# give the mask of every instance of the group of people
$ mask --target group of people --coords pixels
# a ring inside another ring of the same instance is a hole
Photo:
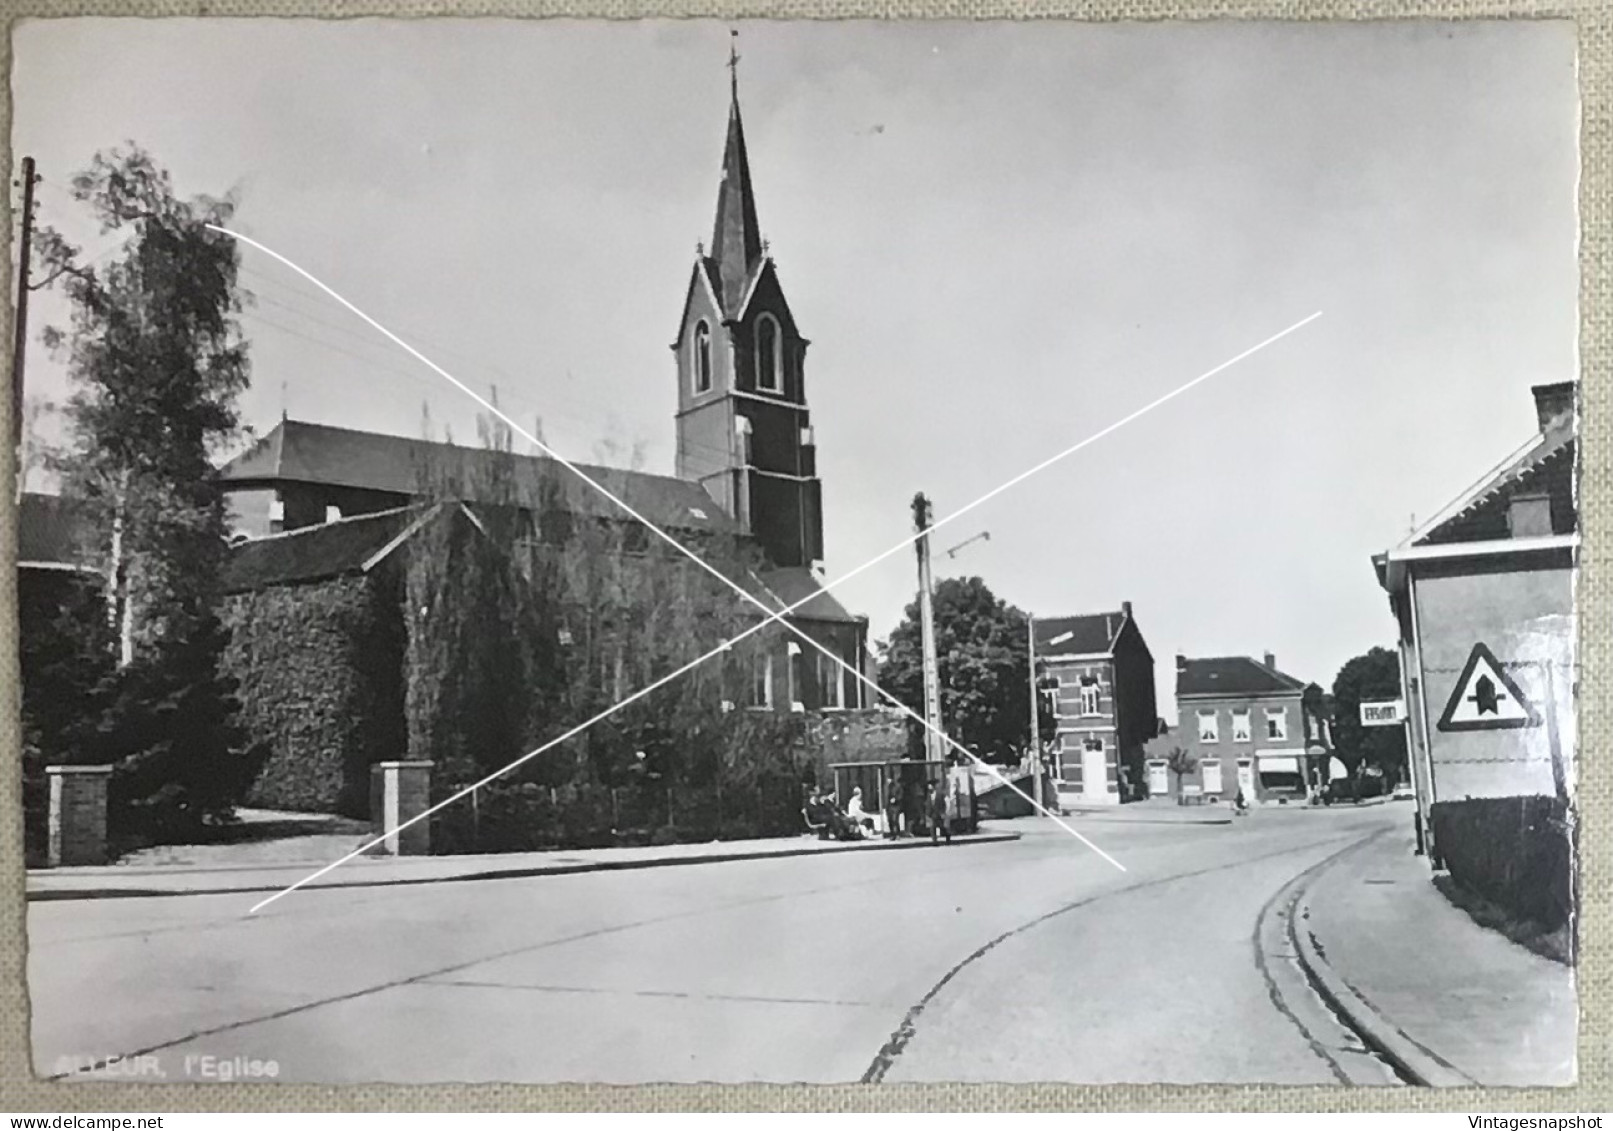
[[[958,803],[951,795],[946,776],[933,783],[927,792],[916,783],[905,784],[895,775],[886,784],[883,835],[890,840],[905,835],[919,835],[920,826],[927,828],[932,841],[951,840],[953,820],[958,817]],[[877,812],[866,808],[861,787],[855,787],[843,812],[837,804],[834,795],[817,788],[811,791],[804,811],[808,824],[817,830],[821,839],[854,840],[869,839],[881,834]]]

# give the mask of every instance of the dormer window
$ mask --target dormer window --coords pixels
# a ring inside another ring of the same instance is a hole
[[[756,359],[756,381],[759,390],[777,393],[782,391],[782,335],[776,319],[770,314],[764,313],[757,319],[755,337]]]
[[[697,394],[709,392],[712,386],[711,342],[710,328],[707,323],[703,320],[696,325],[693,338],[693,370],[694,392]]]

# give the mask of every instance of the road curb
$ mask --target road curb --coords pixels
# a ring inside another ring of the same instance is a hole
[[[1300,964],[1316,991],[1364,1044],[1387,1061],[1407,1080],[1416,1085],[1435,1087],[1473,1086],[1475,1082],[1409,1038],[1360,995],[1328,962],[1307,924],[1309,919],[1309,890],[1329,869],[1350,853],[1346,852],[1315,873],[1296,895],[1289,921],[1289,932]],[[1376,836],[1364,843],[1372,844]]]
[[[958,837],[942,845],[933,845],[926,839],[850,842],[824,848],[802,847],[763,852],[730,852],[691,856],[652,857],[639,860],[604,861],[491,869],[437,876],[359,879],[307,885],[305,891],[421,885],[439,883],[528,878],[600,872],[828,855],[856,851],[891,851],[935,847],[959,847],[1017,841],[1024,835],[1018,832],[997,832]],[[175,897],[205,895],[271,893],[285,891],[288,884],[234,885],[199,888],[101,888],[28,890],[26,902],[51,902],[77,900]]]

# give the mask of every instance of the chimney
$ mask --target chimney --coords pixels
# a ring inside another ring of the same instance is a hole
[[[1187,659],[1184,654],[1178,653],[1175,658],[1176,664],[1176,670],[1179,674],[1187,671]]]
[[[1133,615],[1132,605],[1130,601],[1122,601],[1121,606],[1122,616],[1128,620],[1132,619]]]
[[[1562,416],[1573,411],[1575,404],[1576,383],[1571,381],[1534,386],[1531,391],[1534,397],[1537,413],[1537,418],[1540,431],[1545,432],[1553,421]]]
[[[1543,493],[1518,494],[1509,500],[1508,519],[1509,533],[1512,538],[1546,537],[1553,534],[1550,495]]]
[[[1275,659],[1274,654],[1268,651],[1264,655],[1264,663],[1266,667],[1275,670]]]

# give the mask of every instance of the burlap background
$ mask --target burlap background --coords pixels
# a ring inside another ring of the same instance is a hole
[[[17,732],[14,570],[0,570],[0,690],[0,850],[5,861],[0,917],[0,1108],[13,1111],[66,1112],[389,1110],[688,1111],[906,1111],[910,1110],[1119,1111],[1613,1111],[1609,1013],[1613,1006],[1608,815],[1613,811],[1613,783],[1599,753],[1609,736],[1613,635],[1606,566],[1613,537],[1607,521],[1613,490],[1608,454],[1610,398],[1610,255],[1613,251],[1613,55],[1613,6],[1603,0],[1505,4],[1504,0],[1100,0],[784,0],[772,3],[671,0],[215,0],[0,0],[0,11],[11,18],[80,16],[375,16],[912,18],[1137,20],[1222,18],[1299,20],[1565,18],[1578,24],[1582,126],[1581,234],[1582,504],[1581,862],[1583,893],[1579,1085],[1565,1090],[1466,1089],[1457,1091],[1273,1087],[856,1085],[834,1086],[369,1086],[52,1084],[33,1080],[30,1064]],[[0,460],[0,561],[14,561],[12,466]],[[4,109],[4,168],[11,169],[9,79],[0,94]],[[0,244],[9,263],[14,220],[6,194],[8,201]],[[9,395],[0,404],[1,436],[10,436]],[[9,297],[2,342],[12,341]],[[10,76],[10,35],[0,47]]]

